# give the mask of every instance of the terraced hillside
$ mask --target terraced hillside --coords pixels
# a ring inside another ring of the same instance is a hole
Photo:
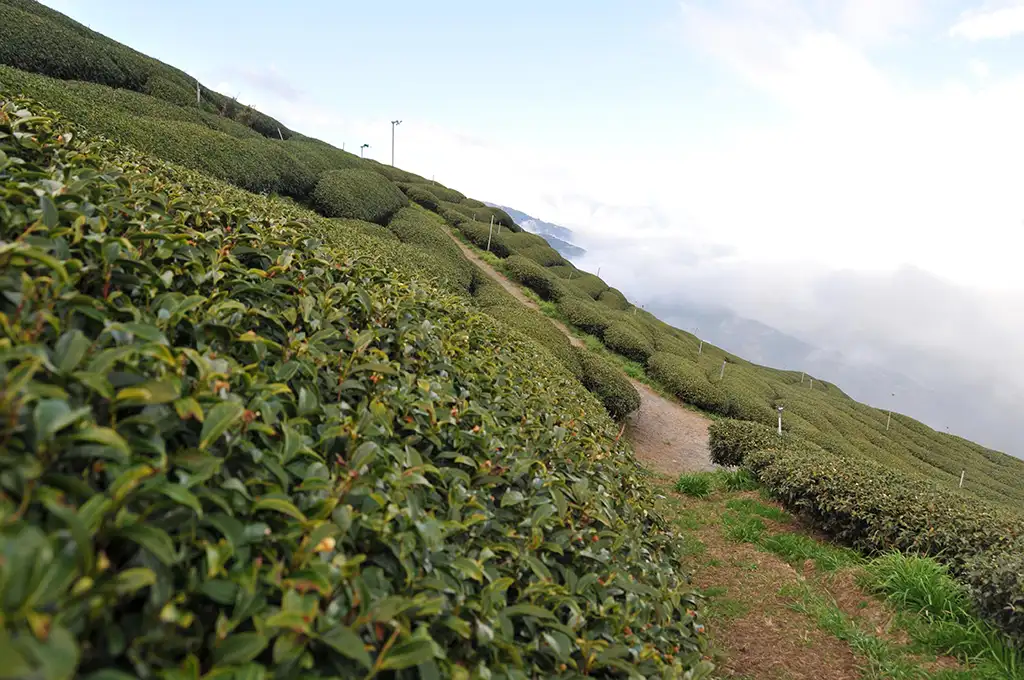
[[[626,372],[713,416],[746,421],[717,442],[721,462],[748,464],[775,492],[835,535],[866,550],[922,549],[951,562],[988,615],[1014,634],[1024,631],[1020,503],[1024,500],[1024,462],[852,400],[833,384],[749,363],[641,311],[598,277],[574,267],[538,236],[522,232],[505,212],[403,170],[367,161],[304,136],[31,0],[0,0],[0,95],[3,99],[3,381],[3,564],[5,649],[35,668],[111,668],[153,678],[175,658],[195,656],[197,670],[255,675],[269,659],[287,670],[281,677],[350,676],[404,671],[465,677],[485,666],[499,678],[585,674],[701,677],[704,646],[695,597],[677,570],[677,538],[643,500],[650,495],[616,427],[641,401]],[[582,336],[573,344],[544,314],[524,306],[464,257],[447,230],[489,253],[497,267],[541,299],[538,307]],[[783,405],[787,446],[766,437]],[[943,538],[914,542],[913,533]]]

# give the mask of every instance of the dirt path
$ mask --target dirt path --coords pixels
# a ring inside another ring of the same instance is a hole
[[[630,379],[641,397],[640,408],[627,418],[627,433],[638,459],[659,473],[676,476],[682,473],[716,468],[710,460],[708,445],[708,419],[658,394],[648,386],[634,379]],[[539,311],[537,303],[525,295],[518,285],[509,280],[485,261],[471,248],[446,229],[448,235],[470,261],[500,285],[523,305]],[[569,340],[572,345],[582,348],[583,342],[558,320],[549,319]]]
[[[710,459],[708,443],[709,419],[661,396],[645,384],[631,380],[641,397],[640,408],[627,417],[627,433],[639,459],[657,472],[677,477],[680,473],[716,469]]]

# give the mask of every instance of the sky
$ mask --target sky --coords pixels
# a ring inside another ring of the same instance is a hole
[[[541,0],[510,3],[322,0],[288,4],[235,0],[141,3],[122,0],[52,0],[46,3],[121,42],[187,71],[208,86],[277,117],[292,128],[354,151],[368,143],[367,155],[389,163],[394,118],[396,164],[465,192],[574,229],[589,253],[582,263],[639,302],[678,297],[719,305],[860,361],[910,371],[917,378],[953,377],[1008,414],[1024,410],[1024,159],[1024,0]]]

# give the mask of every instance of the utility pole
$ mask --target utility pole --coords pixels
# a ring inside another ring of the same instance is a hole
[[[488,253],[489,251],[491,240],[491,234],[493,229],[494,221],[494,217],[492,213],[490,223],[487,245],[486,249]]]
[[[391,120],[392,128],[392,162],[391,164],[393,168],[395,164],[395,129],[397,125],[401,124],[402,120]]]
[[[367,143],[365,143],[361,145],[360,150],[360,155],[362,159],[364,156],[364,149],[366,148],[370,148],[370,145]]]

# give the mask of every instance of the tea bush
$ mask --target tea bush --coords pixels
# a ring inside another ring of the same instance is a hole
[[[482,250],[490,252],[500,258],[506,258],[512,254],[512,250],[506,245],[503,234],[499,234],[496,227],[492,228],[490,224],[468,220],[457,222],[456,227],[469,241]]]
[[[558,311],[569,323],[585,332],[602,338],[606,329],[611,325],[611,321],[604,310],[585,299],[565,295],[558,301],[557,306]],[[572,285],[569,281],[566,285]]]
[[[331,224],[335,225],[340,232],[358,232],[365,235],[381,239],[397,241],[399,240],[393,231],[388,228],[372,223],[359,220],[342,218],[334,218],[330,220]]]
[[[29,102],[0,93],[0,320],[0,595],[0,638],[5,676],[22,678],[223,677],[328,678],[397,677],[705,677],[709,671],[695,595],[677,570],[683,547],[669,524],[648,510],[649,489],[628,452],[613,445],[616,427],[568,372],[529,344],[507,336],[459,300],[381,269],[374,253],[389,242],[353,234],[373,245],[365,255],[320,241],[321,223],[290,220],[298,211],[285,202],[250,197],[178,167],[85,141]]]
[[[1024,647],[1024,538],[1018,536],[1012,545],[1005,547],[1000,545],[978,552],[968,560],[964,574],[964,580],[969,588],[972,599],[979,611],[1000,629],[1009,633],[1020,647]]]
[[[650,356],[647,363],[648,373],[664,385],[681,400],[712,412],[724,415],[728,415],[728,394],[717,384],[711,383],[704,372],[694,363],[671,354],[655,353]]]
[[[526,286],[535,292],[544,300],[558,301],[564,294],[563,283],[547,272],[544,268],[520,255],[514,255],[503,261],[503,268],[510,278]]]
[[[311,197],[318,212],[329,217],[340,217],[356,219],[379,224],[386,224],[388,219],[401,208],[408,204],[408,199],[395,185],[376,173],[370,171],[346,169],[329,172],[323,175],[316,185]]]
[[[438,217],[417,206],[408,206],[398,210],[388,223],[387,228],[403,243],[418,247],[422,254],[429,258],[429,264],[417,274],[421,277],[427,272],[444,282],[444,287],[449,290],[464,293],[470,291],[477,272],[476,268],[464,257],[458,247],[447,234]]]
[[[418,204],[424,208],[436,212],[440,209],[440,204],[437,197],[431,192],[421,185],[406,183],[397,183],[397,185],[406,195],[410,200]]]
[[[592,299],[596,300],[604,291],[609,290],[608,285],[596,275],[584,272],[582,276],[574,277],[569,284],[574,288]]]
[[[777,432],[761,424],[729,419],[714,421],[709,427],[709,449],[712,462],[725,467],[734,467],[742,465],[747,454],[765,449],[779,447],[781,439],[786,442],[791,441],[786,434],[780,437]]]
[[[632,306],[621,292],[614,288],[609,288],[600,293],[597,299],[599,303],[611,309],[621,311],[627,310]]]
[[[266,137],[278,139],[279,134],[286,139],[292,135],[289,129],[278,121],[206,88],[201,88],[201,105],[196,105],[196,81],[186,73],[133,50],[96,32],[33,0],[3,0],[0,4],[0,62],[22,70],[65,80],[77,80],[149,94],[179,106],[188,106],[233,119]]]
[[[571,372],[578,377],[582,376],[579,361],[567,337],[539,312],[521,304],[498,284],[488,277],[479,283],[474,291],[473,300],[485,313],[543,346]]]
[[[542,245],[531,246],[517,250],[519,254],[531,260],[543,267],[547,267],[556,266],[564,262],[564,258],[555,250],[546,244]]]
[[[459,202],[466,207],[474,209],[478,209],[487,208],[486,204],[478,200],[466,197],[463,197]]]
[[[509,247],[519,252],[532,247],[548,247],[548,243],[541,236],[524,231],[517,233],[510,233],[506,238]],[[560,272],[553,272],[557,275],[564,278]]]
[[[581,369],[581,381],[586,388],[596,394],[613,417],[622,419],[640,407],[640,396],[627,377],[611,362],[583,347],[573,347]]]
[[[643,364],[655,352],[652,344],[638,331],[627,323],[620,321],[609,326],[605,332],[603,339],[606,345],[614,351],[628,358]]]

